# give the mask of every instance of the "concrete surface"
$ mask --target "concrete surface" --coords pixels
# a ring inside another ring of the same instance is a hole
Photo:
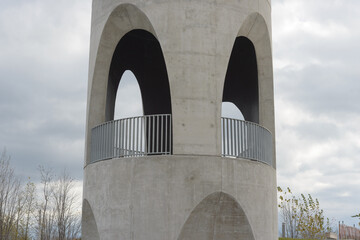
[[[224,83],[230,57],[236,38],[242,36],[250,40],[255,49],[258,75],[258,123],[271,131],[275,140],[271,30],[271,2],[267,0],[132,0],[130,4],[120,0],[93,0],[90,51],[84,180],[83,239],[115,240],[119,239],[144,240],[207,239],[235,239],[277,240],[276,170],[268,165],[244,159],[221,158],[221,126],[220,122]],[[172,118],[173,122],[173,156],[153,156],[138,158],[113,159],[89,164],[91,128],[110,119],[106,115],[106,107],[108,103],[109,72],[115,50],[122,37],[134,29],[142,29],[153,35],[160,44],[165,62],[170,89]],[[200,222],[197,229],[192,226],[197,218]],[[199,230],[202,234],[197,236]]]
[[[96,226],[102,240],[126,239],[149,240],[204,239],[234,239],[230,237],[219,237],[201,238],[197,232],[209,233],[209,223],[203,220],[210,221],[211,212],[218,208],[225,208],[230,209],[230,213],[223,210],[216,215],[218,220],[222,218],[227,223],[218,223],[217,227],[228,231],[229,227],[242,226],[232,233],[250,237],[241,239],[273,240],[277,239],[277,224],[276,183],[275,170],[268,165],[243,159],[237,159],[203,156],[154,156],[148,157],[114,159],[87,165],[85,173],[85,184],[84,198],[92,208],[94,219],[87,218],[82,225],[87,225],[89,220],[96,221],[91,230]],[[208,207],[210,200],[219,196],[221,192],[227,201],[219,201]],[[194,222],[194,218],[202,221],[197,229],[189,229],[189,223]],[[92,232],[83,231],[83,239],[95,239]]]

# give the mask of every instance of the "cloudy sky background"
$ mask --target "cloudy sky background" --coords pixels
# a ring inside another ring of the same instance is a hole
[[[318,198],[327,216],[336,220],[344,220],[348,225],[357,222],[349,216],[360,212],[360,55],[360,0],[272,0],[274,73],[275,93],[277,148],[278,183],[282,187],[290,186],[295,193],[309,193]],[[91,0],[2,0],[0,4],[0,149],[6,147],[17,173],[24,178],[30,176],[35,182],[38,178],[37,166],[41,165],[48,166],[59,172],[65,167],[77,180],[82,181],[88,62],[91,4]],[[122,97],[133,103],[129,114],[136,114],[141,111],[141,106],[134,104],[140,95],[130,76],[122,84]]]

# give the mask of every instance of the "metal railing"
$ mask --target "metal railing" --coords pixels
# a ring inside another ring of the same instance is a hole
[[[172,131],[171,114],[161,114],[159,115],[149,115],[116,120],[104,123],[93,128],[91,138],[91,163],[111,158],[140,156],[151,155],[164,155],[172,153]]]
[[[273,167],[273,141],[272,134],[265,128],[255,123],[235,119],[227,118],[221,118],[222,151],[222,156],[229,157],[244,158],[259,161],[267,164]]]

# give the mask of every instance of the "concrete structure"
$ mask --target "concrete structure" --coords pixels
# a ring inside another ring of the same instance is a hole
[[[115,240],[120,239],[149,240],[204,239],[237,239],[274,240],[278,238],[276,191],[274,108],[271,37],[271,0],[144,0],[93,0],[89,72],[83,204],[83,239]],[[143,100],[144,115],[167,114],[163,120],[145,120],[134,128],[137,121],[102,124],[113,119],[116,93],[120,78],[125,70],[131,70],[138,80]],[[221,106],[223,101],[232,102],[240,109],[246,120],[255,123],[240,128],[244,131],[233,138],[231,131],[239,128],[239,122],[221,121]],[[271,139],[263,142],[259,128],[264,132],[269,131]],[[127,149],[136,142],[147,147]],[[257,135],[250,141],[251,128]],[[99,131],[95,134],[93,129],[100,124]],[[137,135],[126,142],[126,137]],[[103,142],[95,144],[102,137]]]

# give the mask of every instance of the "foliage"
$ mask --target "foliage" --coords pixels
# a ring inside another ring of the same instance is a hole
[[[279,240],[300,240],[300,239],[292,238],[279,238]],[[316,240],[314,239],[301,239],[302,240]]]
[[[279,240],[300,240],[300,239],[292,238],[279,238]],[[316,240],[314,239],[301,239],[302,240]]]
[[[360,213],[351,217],[358,218],[359,218],[359,219],[360,221],[360,215]],[[360,222],[359,220],[358,226],[359,225],[360,227]]]
[[[299,236],[299,232],[297,228],[299,217],[299,201],[292,193],[289,187],[284,192],[281,187],[278,187],[279,199],[280,200],[278,206],[280,209],[280,215],[282,219],[281,219],[285,224],[285,237],[294,238],[300,237]]]
[[[295,238],[316,239],[326,239],[326,233],[331,231],[330,223],[329,219],[325,219],[323,211],[320,207],[318,199],[314,199],[310,194],[306,195],[302,194],[300,198],[294,196],[289,187],[285,192],[278,186],[279,200],[280,215],[285,225],[285,237]]]

